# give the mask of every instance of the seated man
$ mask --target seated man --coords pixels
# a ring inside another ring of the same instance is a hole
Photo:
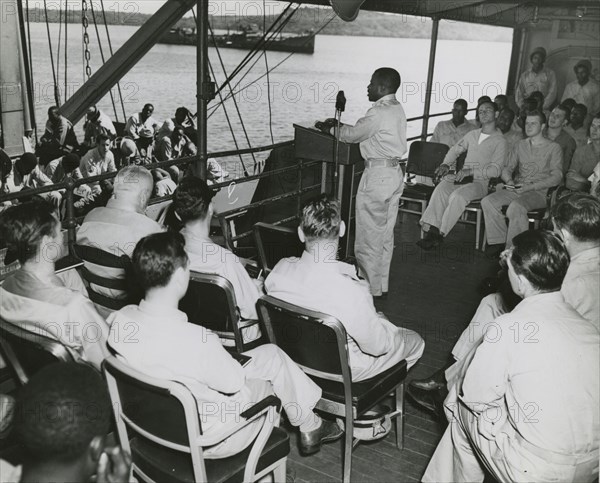
[[[469,121],[476,129],[480,129],[482,127],[481,122],[479,118],[479,113],[477,108],[475,112],[475,117],[474,119]],[[477,107],[479,107],[483,102],[491,103],[492,101],[490,97],[486,95],[485,95],[478,97],[477,103]],[[496,110],[498,110],[497,107],[496,105]]]
[[[101,363],[107,354],[105,343],[108,333],[108,328],[104,320],[96,311],[91,301],[84,295],[85,289],[81,280],[73,269],[55,276],[55,261],[60,258],[63,250],[63,237],[60,223],[53,213],[52,206],[42,200],[35,200],[6,209],[0,216],[0,225],[2,237],[8,248],[4,262],[6,266],[17,259],[22,267],[7,276],[0,288],[0,304],[3,319],[23,329],[60,341],[69,351],[75,359],[89,362],[99,369]]]
[[[454,102],[452,112],[452,119],[447,121],[440,121],[436,126],[430,142],[441,143],[451,147],[453,146],[469,132],[477,128],[473,124],[465,120],[465,117],[467,113],[467,102],[463,99],[459,99]]]
[[[159,123],[152,117],[154,110],[154,106],[151,104],[145,104],[142,111],[131,116],[128,120],[125,129],[125,135],[134,140],[140,152],[142,157],[146,157],[150,155],[149,151],[154,141],[154,136]]]
[[[499,112],[496,122],[496,126],[503,134],[507,142],[507,156],[516,143],[524,138],[524,136],[521,130],[516,131],[512,129],[512,127],[515,117],[515,113],[509,108],[505,108]]]
[[[561,148],[563,156],[563,162],[562,166],[563,176],[568,170],[574,153],[577,146],[575,140],[565,130],[566,125],[567,127],[569,111],[565,106],[557,105],[552,111],[548,119],[548,126],[543,132],[544,137],[559,144]]]
[[[88,148],[92,148],[97,145],[99,136],[102,135],[108,136],[112,140],[116,138],[116,129],[110,117],[96,106],[91,106],[86,113],[86,120],[84,124],[84,143]]]
[[[498,107],[498,111],[501,112],[505,109],[509,109],[510,108],[508,98],[505,94],[500,94],[496,96],[495,95],[494,102]]]
[[[118,158],[118,164],[119,168],[120,168],[134,164],[135,165],[142,165],[142,159],[136,144],[134,141],[128,138],[121,138],[116,140],[118,148],[117,154]]]
[[[496,185],[496,192],[485,197],[481,202],[485,222],[489,255],[496,257],[504,248],[504,244],[510,247],[513,237],[529,228],[528,211],[546,207],[546,194],[549,188],[559,185],[562,180],[562,152],[559,145],[543,137],[542,133],[546,123],[545,115],[537,110],[527,115],[525,127],[527,138],[519,142],[509,155],[507,164],[502,171],[501,176],[503,182]],[[509,205],[505,215],[508,219],[508,229],[502,209],[505,205]]]
[[[235,254],[213,242],[210,238],[210,230],[214,209],[212,199],[217,192],[210,189],[204,181],[195,177],[185,177],[174,192],[172,208],[177,220],[183,224],[181,232],[186,242],[186,249],[190,262],[190,269],[202,273],[216,274],[225,278],[232,284],[240,315],[242,319],[258,319],[256,308],[256,302],[263,292],[262,280],[255,280],[251,279],[242,262]],[[242,335],[245,342],[249,342],[261,336],[257,324],[243,330]]]
[[[573,161],[569,170],[566,175],[566,187],[572,190],[589,192],[590,184],[588,179],[592,174],[600,158],[600,112],[593,119],[590,125],[589,130],[590,143],[583,146],[578,147],[573,157]]]
[[[0,459],[0,475],[3,482],[68,482],[84,482],[89,481],[123,483],[130,482],[130,457],[117,446],[107,446],[107,435],[111,427],[112,411],[106,384],[100,375],[91,368],[81,364],[67,363],[55,363],[44,368],[32,377],[20,391],[17,400],[14,433],[25,453],[25,459],[22,467],[13,468]]]
[[[300,428],[300,449],[305,455],[319,451],[321,443],[339,438],[342,432],[335,422],[325,422],[312,411],[321,396],[321,391],[282,350],[270,343],[244,353],[252,359],[242,367],[222,346],[217,335],[195,323],[189,323],[186,314],[178,310],[178,303],[187,291],[190,275],[190,264],[185,249],[185,241],[180,234],[170,232],[146,236],[137,244],[133,256],[133,270],[146,294],[139,306],[130,305],[110,315],[111,335],[110,346],[130,365],[143,373],[180,382],[190,389],[197,401],[204,435],[218,434],[239,421],[241,412],[274,392],[280,400],[291,424]],[[247,447],[255,438],[262,425],[260,418],[221,442],[204,450],[204,458],[224,458],[238,453]],[[133,325],[136,329],[135,337],[138,343],[130,343],[118,335]]]
[[[551,214],[554,227],[563,239],[570,257],[570,264],[562,284],[561,291],[563,297],[581,316],[594,324],[600,329],[600,300],[598,296],[600,289],[600,200],[590,195],[575,193],[561,198],[553,208]],[[455,386],[467,356],[480,344],[487,329],[494,325],[494,320],[507,312],[503,297],[499,292],[483,298],[473,318],[456,343],[452,351],[452,363],[444,367],[429,378],[410,382],[408,391],[413,400],[427,409],[439,412],[439,408],[435,408],[435,402],[442,402],[450,389]],[[506,251],[501,262],[505,266]]]
[[[507,257],[509,277],[513,290],[525,299],[511,312],[496,319],[479,346],[473,352],[455,399],[446,402],[447,414],[452,418],[422,478],[423,482],[484,481],[484,465],[489,470],[496,481],[593,481],[598,475],[598,449],[600,441],[599,393],[600,335],[596,326],[582,317],[563,299],[560,288],[569,263],[567,250],[555,234],[537,230],[517,234]]]
[[[600,85],[595,79],[591,78],[592,69],[592,65],[589,60],[585,59],[577,62],[573,69],[576,75],[576,79],[568,84],[565,88],[563,95],[563,100],[570,98],[574,99],[577,103],[585,105],[589,113],[594,115],[600,112]]]
[[[305,250],[300,258],[292,257],[281,260],[266,279],[265,286],[268,294],[287,302],[336,317],[347,331],[349,360],[353,381],[366,380],[386,370],[405,359],[409,369],[417,362],[424,350],[424,341],[417,333],[394,325],[375,309],[367,282],[358,279],[355,267],[336,260],[339,240],[345,233],[345,224],[341,219],[339,202],[330,200],[323,196],[306,204],[303,209],[298,234],[300,239],[305,245]]]
[[[571,110],[569,121],[569,124],[564,128],[567,133],[573,137],[578,147],[586,145],[588,140],[588,131],[585,123],[588,113],[587,107],[582,104],[576,104]]]
[[[16,192],[28,189],[33,189],[42,187],[52,185],[53,181],[44,173],[44,168],[38,162],[36,155],[32,153],[24,153],[15,163],[14,167],[13,186]],[[51,202],[57,211],[63,198],[58,191],[53,191],[40,194],[39,196]]]
[[[183,127],[174,125],[172,121],[168,118],[165,122],[159,134],[159,139],[156,146],[155,155],[158,161],[165,161],[182,157],[185,148],[189,140],[185,135]]]
[[[418,241],[417,245],[425,250],[430,250],[439,245],[458,221],[465,208],[471,201],[480,199],[487,195],[489,179],[500,176],[506,160],[507,152],[507,144],[502,133],[496,126],[496,104],[485,101],[477,107],[482,128],[471,131],[460,140],[447,154],[443,162],[435,172],[437,179],[443,178],[434,190],[430,201],[420,221],[426,234],[424,239]],[[455,167],[457,159],[463,152],[467,153],[463,168],[454,175],[446,177],[451,167]]]
[[[111,141],[107,135],[101,134],[97,139],[97,147],[90,150],[81,158],[80,165],[80,171],[83,177],[86,178],[117,171],[113,154],[110,149]],[[89,183],[92,190],[97,196],[105,190],[109,195],[112,187],[112,180],[102,180],[104,181]]]
[[[118,256],[124,255],[131,256],[137,242],[146,235],[162,231],[162,227],[144,214],[153,189],[153,178],[148,170],[139,166],[131,165],[120,170],[114,181],[114,187],[112,196],[105,207],[97,207],[87,214],[77,234],[77,244],[93,246]],[[96,266],[86,264],[87,269],[103,277],[119,279],[124,277],[123,270]],[[125,298],[126,294],[120,291],[93,286],[94,291],[112,298]],[[98,310],[105,318],[112,312],[107,308],[97,305]]]
[[[45,131],[43,135],[40,139],[37,152],[43,165],[54,159],[77,149],[79,145],[72,123],[65,117],[61,115],[57,106],[53,106],[48,109],[48,121],[46,122]]]
[[[229,172],[224,169],[214,158],[208,158],[207,163],[207,181],[209,185],[224,182],[227,177],[229,177]],[[188,166],[186,175],[200,177],[200,164],[198,160],[189,164]],[[190,141],[186,146],[184,152],[184,157],[190,156],[197,157],[197,148],[195,144]]]

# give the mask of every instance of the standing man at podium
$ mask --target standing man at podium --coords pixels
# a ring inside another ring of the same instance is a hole
[[[397,217],[399,201],[403,188],[403,174],[400,164],[400,160],[407,150],[406,131],[407,125],[405,112],[395,95],[401,83],[401,76],[395,69],[384,67],[376,70],[373,74],[368,89],[368,99],[374,103],[363,118],[359,119],[354,126],[340,125],[339,141],[350,143],[360,143],[361,154],[365,161],[365,168],[359,186],[356,198],[356,232],[354,249],[361,275],[369,281],[371,293],[375,299],[387,297],[390,267],[394,244],[394,229]],[[333,133],[333,123],[328,120],[320,126],[323,131]]]

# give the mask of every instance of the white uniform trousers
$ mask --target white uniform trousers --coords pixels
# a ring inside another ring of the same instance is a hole
[[[356,232],[354,249],[360,275],[369,282],[371,294],[376,296],[388,291],[390,266],[394,247],[394,230],[397,217],[400,198],[403,190],[403,174],[400,166],[391,167],[383,166],[367,167],[362,175],[356,197]]]
[[[461,185],[455,185],[453,181],[444,179],[438,184],[434,190],[430,201],[421,219],[421,224],[425,224],[437,227],[443,235],[447,235],[457,223],[464,211],[467,205],[472,201],[481,199],[488,194],[487,180],[478,180],[472,183]]]
[[[494,193],[487,196],[481,202],[482,209],[484,217],[487,239],[487,244],[502,244],[506,243],[507,248],[512,246],[512,239],[517,235],[529,229],[529,224],[527,212],[536,209],[547,207],[546,196],[547,189],[538,191],[530,191],[523,194],[518,194],[511,190],[499,190]],[[500,209],[507,204],[506,218],[508,218],[508,227],[507,229],[505,216]]]

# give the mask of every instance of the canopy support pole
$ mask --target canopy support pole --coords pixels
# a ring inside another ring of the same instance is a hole
[[[428,126],[430,111],[433,81],[437,44],[439,25],[439,18],[433,18],[433,23],[432,27],[429,60],[427,80],[425,95],[421,138],[422,142],[427,140]]]

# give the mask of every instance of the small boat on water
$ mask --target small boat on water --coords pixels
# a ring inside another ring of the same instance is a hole
[[[264,45],[260,47],[270,51],[278,51],[310,54],[314,54],[315,37],[315,33],[311,31],[301,34],[290,34],[280,33],[275,36],[267,38]],[[251,50],[256,47],[263,37],[263,32],[259,30],[257,26],[255,24],[247,26],[241,26],[240,29],[234,32],[223,34],[215,34],[214,37],[209,36],[209,42],[218,47]],[[159,43],[177,45],[197,45],[197,40],[196,30],[188,28],[173,28],[159,40]]]

